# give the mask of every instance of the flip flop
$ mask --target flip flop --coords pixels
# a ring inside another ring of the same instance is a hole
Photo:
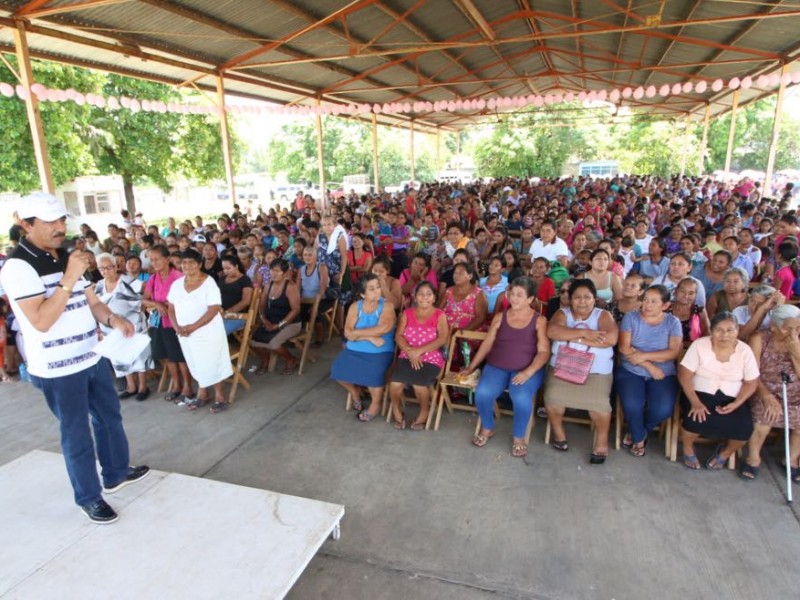
[[[705,464],[706,468],[713,471],[718,471],[723,469],[728,459],[721,459],[720,453],[724,446],[723,444],[719,444],[715,449],[714,454],[710,457],[708,459]]]
[[[750,482],[755,480],[759,472],[760,466],[754,466],[744,461],[741,466],[738,474],[740,478],[746,481]]]
[[[701,469],[701,465],[696,455],[692,454],[693,455],[684,455],[682,461],[684,466],[690,470],[697,471]]]
[[[420,431],[424,430],[426,426],[426,422],[418,422],[416,421],[411,424],[409,428],[413,431]]]
[[[365,409],[357,414],[357,419],[362,422],[370,422],[375,419],[379,415],[373,415],[368,412],[369,411]]]
[[[595,465],[595,466],[604,464],[607,458],[608,454],[599,454],[594,452],[590,454],[590,465]]]
[[[566,439],[562,440],[554,440],[550,444],[554,449],[559,451],[564,452],[568,451],[569,449],[568,441]]]
[[[180,392],[169,392],[164,398],[165,401],[169,402],[173,402],[173,403],[180,398],[181,394]]]
[[[527,444],[523,443],[512,443],[511,455],[514,457],[524,458],[527,454],[528,450]]]
[[[222,412],[228,409],[230,404],[229,402],[223,402],[215,401],[209,409],[210,413],[214,414]]]
[[[472,444],[477,447],[481,448],[485,446],[488,442],[488,440],[494,435],[493,433],[488,435],[482,435],[478,434],[472,437]]]

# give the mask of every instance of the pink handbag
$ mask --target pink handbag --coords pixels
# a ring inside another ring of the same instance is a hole
[[[587,350],[581,350],[570,346],[567,341],[558,351],[553,372],[554,376],[560,379],[576,385],[583,385],[587,381],[595,356],[593,353]],[[583,324],[579,324],[579,328],[588,328]]]

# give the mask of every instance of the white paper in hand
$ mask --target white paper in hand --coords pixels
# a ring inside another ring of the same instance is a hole
[[[150,339],[148,335],[140,333],[135,334],[129,338],[124,337],[120,330],[114,329],[107,335],[95,346],[94,351],[98,354],[109,359],[113,363],[126,365],[132,364],[135,360],[150,343]]]

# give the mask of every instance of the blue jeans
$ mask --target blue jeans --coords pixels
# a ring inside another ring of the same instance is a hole
[[[223,321],[226,334],[228,336],[237,331],[245,328],[246,321],[242,319],[224,319]]]
[[[675,375],[668,376],[661,380],[656,380],[650,377],[642,377],[633,373],[621,365],[615,371],[615,385],[619,395],[625,419],[627,421],[632,440],[636,444],[642,442],[653,429],[672,415],[679,387],[678,379]]]
[[[129,452],[128,443],[122,423],[119,398],[113,382],[110,365],[107,359],[101,359],[96,365],[74,374],[53,378],[42,378],[31,375],[32,383],[44,393],[48,406],[60,423],[62,449],[76,504],[82,506],[101,499],[102,493],[95,460],[99,459],[103,481],[109,487],[117,484],[125,478],[129,469]],[[88,423],[91,416],[91,429]]]
[[[494,405],[497,398],[502,394],[504,390],[508,390],[513,404],[513,437],[518,438],[524,438],[532,414],[534,398],[543,382],[545,369],[540,369],[522,385],[515,385],[510,382],[519,371],[507,371],[484,363],[475,395],[475,403],[484,428],[488,430],[494,430]]]

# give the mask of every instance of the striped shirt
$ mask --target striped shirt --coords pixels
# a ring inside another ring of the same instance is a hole
[[[27,299],[41,296],[46,299],[55,293],[66,269],[68,257],[66,251],[59,249],[56,258],[23,239],[11,254],[0,272],[0,281],[8,296],[24,337],[29,373],[42,378],[56,378],[76,373],[96,364],[100,358],[93,350],[98,341],[96,329],[97,324],[92,313],[84,290],[94,284],[83,278],[77,282],[63,312],[55,323],[45,332],[38,331],[25,316],[18,303]]]

